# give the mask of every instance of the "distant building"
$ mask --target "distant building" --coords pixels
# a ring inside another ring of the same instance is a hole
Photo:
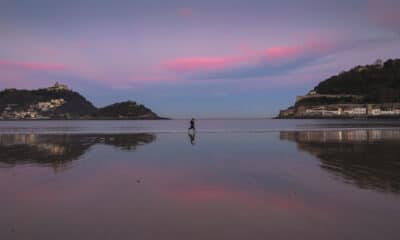
[[[366,108],[361,105],[362,106],[353,105],[349,105],[343,109],[343,114],[346,115],[353,116],[366,115],[367,113],[367,108]]]
[[[65,103],[65,100],[63,99],[51,99],[50,101],[46,102],[38,102],[34,107],[41,111],[48,111],[55,108],[59,107]]]
[[[70,90],[68,86],[67,85],[61,84],[58,82],[56,82],[55,85],[47,88],[49,91],[57,91],[66,90]]]
[[[368,69],[367,67],[363,66],[359,66],[354,69],[358,72],[362,72]]]
[[[381,59],[377,59],[374,64],[375,66],[380,68],[384,66],[384,61]]]
[[[306,95],[310,96],[313,96],[318,94],[317,91],[313,90],[309,91],[310,92]]]

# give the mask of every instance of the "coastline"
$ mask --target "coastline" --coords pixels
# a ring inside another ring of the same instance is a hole
[[[151,120],[149,121],[155,120],[153,121],[162,120],[173,120],[170,118],[165,118],[161,117],[159,118],[150,118],[152,119],[146,118],[73,118],[65,119],[61,118],[45,119],[0,119],[0,123],[2,121],[87,121],[123,121],[125,120],[134,121],[147,120],[145,121]]]
[[[400,120],[400,116],[328,116],[324,117],[318,116],[302,116],[284,117],[278,116],[272,119],[295,119],[293,120],[299,119],[297,120],[304,119],[311,119],[322,120],[326,119],[339,120],[384,120]]]

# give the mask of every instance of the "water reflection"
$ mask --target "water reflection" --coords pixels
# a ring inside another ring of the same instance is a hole
[[[357,187],[385,191],[400,193],[400,130],[348,130],[346,131],[313,131],[291,132],[280,132],[280,139],[285,140],[296,141],[298,149],[310,153],[318,158],[321,162],[321,168],[332,173],[344,182],[356,185]]]
[[[77,159],[81,156],[92,146],[96,144],[102,144],[115,146],[123,150],[133,151],[138,146],[150,143],[156,139],[155,135],[151,134],[101,135],[97,134],[87,135],[50,135],[28,134],[18,134],[16,135],[0,135],[0,163],[2,167],[11,167],[19,164],[32,163],[51,166],[57,171],[66,168],[70,162]]]
[[[191,145],[195,145],[196,144],[195,140],[196,134],[195,136],[195,132],[189,132],[188,134]]]
[[[0,169],[0,239],[164,239],[168,240],[197,239],[308,239],[379,239],[384,232],[386,239],[400,239],[397,223],[400,215],[399,194],[383,194],[378,191],[365,191],[331,178],[333,172],[343,179],[345,170],[355,175],[351,179],[368,179],[368,175],[382,183],[392,183],[397,181],[374,172],[364,173],[357,170],[361,167],[354,164],[355,170],[345,168],[327,172],[319,167],[320,162],[309,154],[296,150],[296,142],[301,150],[318,154],[333,154],[331,158],[320,157],[323,166],[334,166],[335,161],[345,161],[342,155],[347,153],[347,145],[353,144],[356,157],[361,155],[365,148],[358,148],[359,145],[388,143],[398,147],[397,132],[333,132],[319,132],[281,133],[280,137],[294,142],[281,141],[278,132],[268,133],[197,133],[196,138],[185,134],[157,134],[157,142],[132,153],[140,145],[155,141],[155,136],[147,134],[125,135],[5,135],[0,138],[0,154],[7,150],[9,154],[12,147],[23,146],[14,151],[17,155],[7,154],[0,156],[1,162],[7,157],[11,165],[30,162],[52,165],[57,156],[64,156],[69,151],[70,157],[62,159],[70,168],[61,174],[55,174],[48,168],[29,165],[7,169]],[[392,161],[398,153],[383,146],[377,153],[393,154]],[[366,165],[367,171],[387,169],[381,166]],[[198,141],[199,135],[202,141],[194,147],[190,144],[192,137]],[[29,148],[34,153],[22,155]],[[342,144],[342,148],[327,146]],[[78,158],[74,163],[68,162]]]

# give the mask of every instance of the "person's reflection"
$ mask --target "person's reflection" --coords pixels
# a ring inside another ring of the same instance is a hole
[[[188,134],[190,141],[191,144],[194,145],[196,144],[195,139],[195,133],[193,132],[192,132],[188,133]]]

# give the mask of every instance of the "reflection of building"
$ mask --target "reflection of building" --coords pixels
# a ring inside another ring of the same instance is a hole
[[[361,142],[391,141],[395,140],[400,142],[400,130],[394,130],[364,129],[359,130],[341,130],[319,131],[298,131],[300,132],[284,131],[280,132],[280,138],[283,140],[295,140],[299,142],[309,142],[332,143]]]
[[[284,131],[280,133],[280,139],[292,141],[296,143],[298,149],[310,153],[320,161],[320,167],[332,174],[338,179],[348,184],[352,184],[358,187],[363,188],[400,193],[400,163],[399,159],[400,153],[400,130],[387,130],[371,129],[371,130],[309,131],[294,132]]]
[[[155,136],[151,134],[136,134],[114,135],[48,135],[26,134],[0,135],[0,163],[11,165],[30,163],[34,163],[52,167],[56,170],[61,170],[68,166],[68,163],[79,158],[82,155],[92,146],[99,143],[114,146],[124,150],[134,151],[138,146],[150,143],[155,140]]]
[[[35,144],[37,135],[33,134],[18,134],[16,135],[0,135],[0,145],[2,146],[21,145],[26,145]]]

